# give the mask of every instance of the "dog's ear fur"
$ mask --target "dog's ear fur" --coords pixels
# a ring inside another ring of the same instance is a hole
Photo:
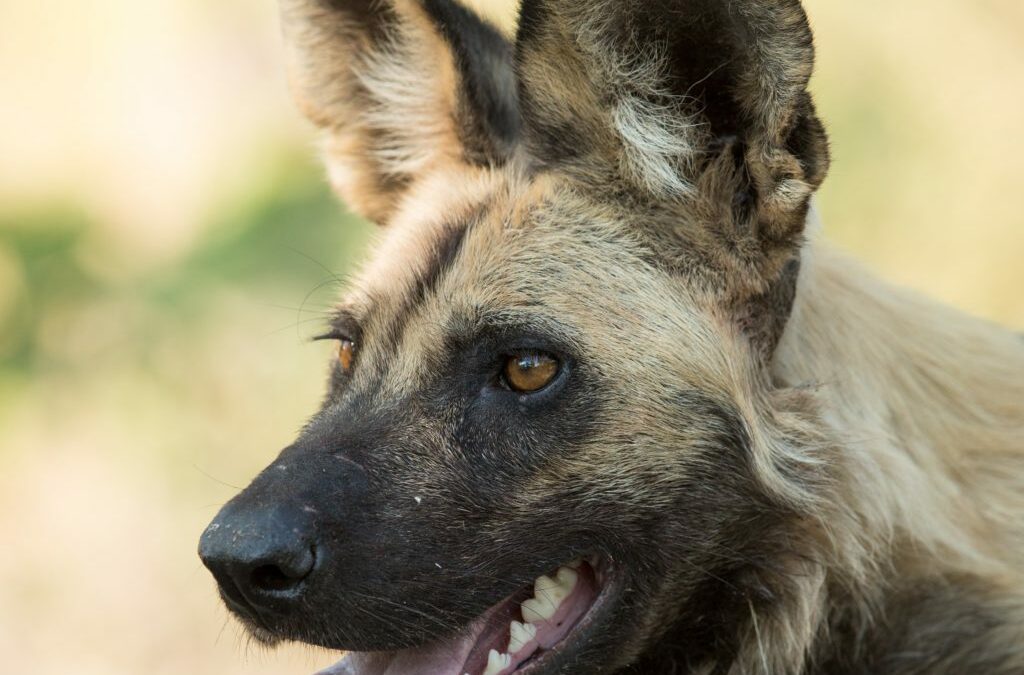
[[[326,132],[326,160],[333,184],[349,205],[364,216],[386,224],[405,191],[423,172],[452,163],[499,166],[512,154],[520,131],[510,45],[497,30],[454,0],[283,0],[284,29],[290,52],[290,74],[295,94],[305,114]]]
[[[728,298],[762,351],[771,352],[787,317],[797,276],[799,251],[811,196],[823,180],[828,164],[827,139],[807,89],[814,62],[812,35],[800,0],[522,0],[516,59],[525,140],[531,156],[545,168],[565,172],[600,190],[635,196],[637,204],[660,204],[662,209],[686,215],[688,233],[673,233],[684,244],[677,247],[680,268],[710,270],[710,285],[729,286]]]

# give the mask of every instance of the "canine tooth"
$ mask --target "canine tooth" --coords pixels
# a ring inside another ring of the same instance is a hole
[[[511,655],[497,652],[498,651],[493,649],[489,652],[487,665],[482,675],[496,675],[511,665]]]
[[[510,625],[510,639],[508,647],[508,653],[513,654],[519,651],[522,647],[533,639],[537,633],[537,627],[531,624],[512,621]]]

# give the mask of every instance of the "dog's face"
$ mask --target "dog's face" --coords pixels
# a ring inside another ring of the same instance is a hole
[[[806,204],[827,165],[824,138],[805,90],[812,56],[806,22],[798,3],[639,2],[525,1],[515,48],[477,18],[449,2],[287,1],[286,24],[298,54],[297,87],[310,116],[330,131],[328,157],[336,185],[385,229],[375,257],[340,305],[325,337],[338,345],[325,403],[296,441],[214,520],[201,541],[201,554],[217,578],[227,605],[264,641],[297,640],[356,652],[330,672],[374,674],[610,673],[638,660],[670,630],[676,635],[677,661],[694,663],[731,648],[731,624],[769,598],[764,561],[785,550],[801,497],[814,480],[794,449],[771,443],[775,420],[766,419],[766,367],[792,304]]]

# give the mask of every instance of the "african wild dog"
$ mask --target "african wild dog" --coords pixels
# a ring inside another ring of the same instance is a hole
[[[325,132],[329,175],[349,204],[384,226],[379,250],[338,309],[327,337],[339,343],[326,400],[295,443],[219,514],[202,538],[201,551],[228,605],[261,641],[295,640],[357,652],[326,672],[370,675],[675,673],[712,674],[1024,674],[1024,344],[1008,332],[885,285],[806,235],[815,221],[809,205],[828,168],[827,140],[806,88],[814,60],[810,29],[798,0],[524,0],[514,42],[452,0],[284,0],[295,86],[303,109]]]

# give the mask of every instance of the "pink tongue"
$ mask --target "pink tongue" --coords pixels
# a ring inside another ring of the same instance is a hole
[[[349,653],[338,663],[320,671],[314,675],[463,675],[462,668],[472,649],[488,625],[488,620],[498,607],[486,613],[471,624],[457,637],[426,646],[390,652]]]
[[[315,675],[462,675],[460,669],[474,644],[476,636],[476,631],[469,631],[466,635],[454,642],[444,642],[433,646],[385,653],[350,653],[341,661]]]

